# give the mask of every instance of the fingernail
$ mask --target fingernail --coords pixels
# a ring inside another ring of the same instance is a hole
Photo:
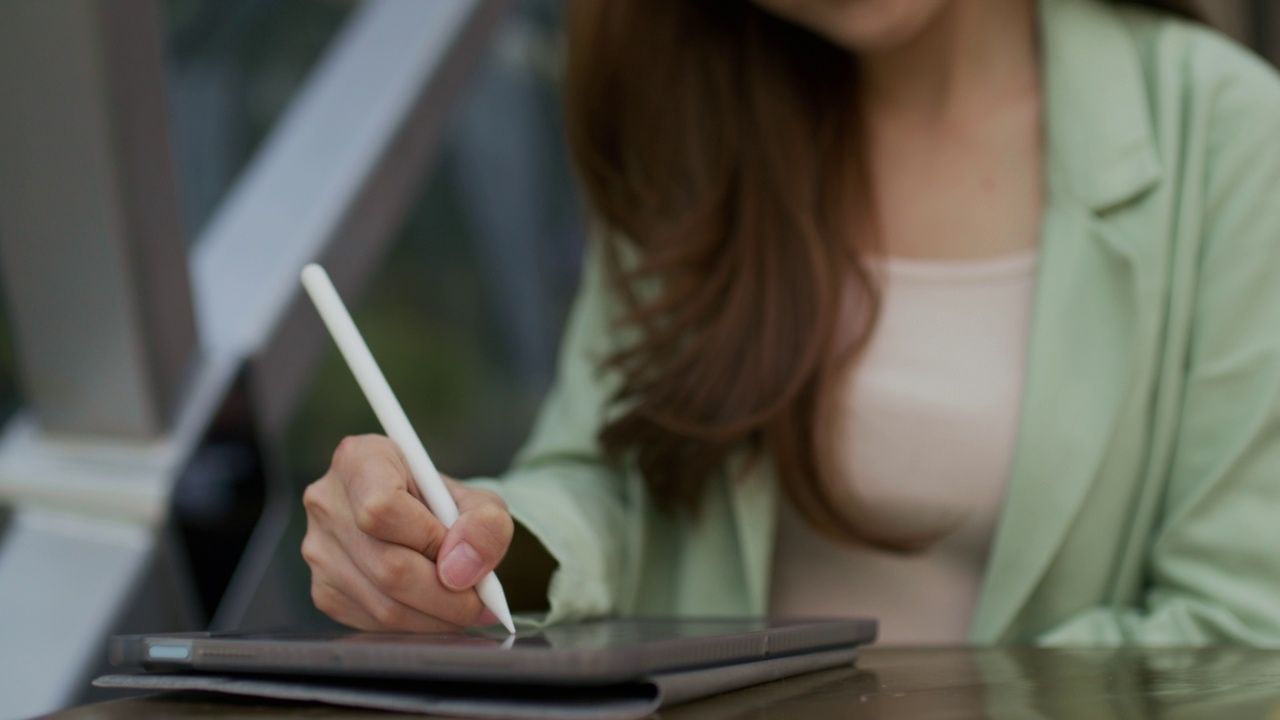
[[[474,548],[467,543],[463,542],[453,548],[444,559],[440,566],[441,576],[445,585],[453,589],[459,590],[471,587],[478,581],[482,568],[482,560]]]
[[[486,608],[479,617],[478,623],[482,625],[490,625],[499,623],[499,618],[491,611]]]

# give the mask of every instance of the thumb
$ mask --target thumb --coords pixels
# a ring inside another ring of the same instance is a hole
[[[492,492],[469,488],[462,484],[450,481],[450,489],[459,507],[459,516],[447,532],[439,554],[438,572],[441,583],[451,590],[464,590],[472,587],[483,577],[494,569],[507,552],[513,533],[513,522],[503,500]]]

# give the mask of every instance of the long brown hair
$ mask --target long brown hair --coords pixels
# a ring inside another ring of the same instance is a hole
[[[610,456],[634,459],[658,505],[669,511],[696,506],[708,479],[738,450],[772,463],[786,494],[813,526],[832,537],[853,537],[889,546],[910,547],[928,539],[894,536],[846,502],[839,509],[823,479],[832,476],[834,387],[871,338],[881,297],[865,260],[872,252],[853,57],[846,51],[759,8],[747,0],[571,0],[569,11],[566,117],[571,152],[596,217],[607,231],[602,250],[609,281],[626,303],[618,322],[639,330],[639,340],[606,360],[621,375],[616,414],[598,438]],[[1149,0],[1146,4],[1192,14],[1186,2]]]

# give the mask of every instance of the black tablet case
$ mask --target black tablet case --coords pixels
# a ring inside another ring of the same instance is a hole
[[[336,677],[316,677],[225,675],[187,672],[107,675],[94,680],[94,686],[161,691],[203,691],[284,700],[322,702],[336,705],[489,720],[503,718],[522,719],[626,720],[645,717],[663,707],[796,675],[853,664],[858,650],[850,647],[693,670],[656,674],[638,681],[603,686],[563,687],[493,683],[435,682],[412,680],[364,680]]]

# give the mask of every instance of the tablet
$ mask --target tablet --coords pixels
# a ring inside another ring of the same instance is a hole
[[[108,650],[112,665],[167,671],[175,670],[246,674],[275,674],[570,685],[603,685],[635,680],[662,673],[715,667],[850,648],[875,640],[876,621],[868,619],[780,619],[758,620],[726,619],[629,619],[591,621],[507,634],[500,628],[429,634],[339,632],[235,633],[192,633],[115,636]]]

